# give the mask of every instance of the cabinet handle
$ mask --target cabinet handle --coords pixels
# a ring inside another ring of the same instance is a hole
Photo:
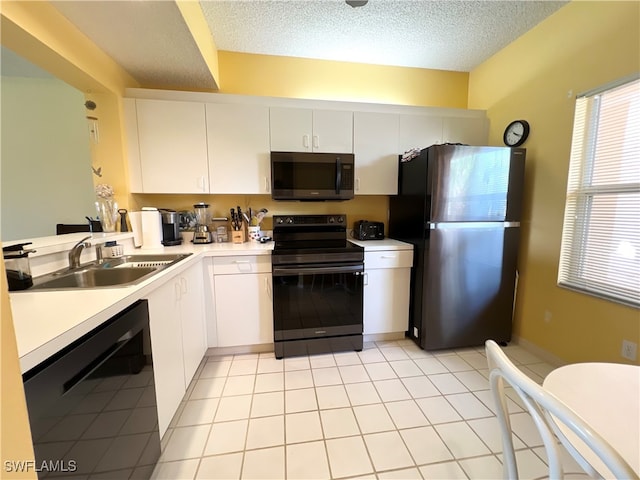
[[[244,261],[236,260],[232,263],[234,263],[238,266],[238,271],[244,273],[248,273],[252,271],[253,269],[250,261]]]
[[[319,137],[318,135],[314,135],[312,136],[313,144],[313,148],[318,149],[319,147]]]
[[[303,147],[305,148],[309,148],[309,135],[305,134],[304,136],[303,134]]]
[[[181,294],[186,294],[187,292],[187,283],[185,278],[181,276],[180,280]]]
[[[360,181],[359,177],[355,179],[357,180],[356,181],[355,190],[358,191],[360,190]]]
[[[205,180],[204,176],[200,176],[198,182],[198,186],[200,190],[204,192],[205,190]]]
[[[181,299],[182,294],[180,285],[177,281],[174,285],[175,293],[177,302],[178,301],[182,300]]]
[[[264,280],[265,291],[266,291],[269,298],[272,298],[272,292],[270,283],[268,277],[265,277]]]
[[[270,185],[269,178],[265,176],[264,179],[264,189],[266,193],[270,193]]]
[[[379,258],[386,259],[394,259],[398,257],[395,255],[381,255],[381,257]]]
[[[363,274],[363,286],[367,286],[368,284],[368,274],[369,273],[365,272]]]

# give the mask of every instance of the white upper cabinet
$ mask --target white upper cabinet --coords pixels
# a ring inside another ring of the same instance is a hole
[[[386,195],[397,194],[397,186],[399,153],[399,115],[390,113],[354,112],[354,144],[355,166],[355,194],[365,194]]]
[[[403,153],[414,148],[422,149],[442,142],[443,121],[441,117],[435,116],[401,114],[399,120],[399,141],[400,153]]]
[[[207,103],[206,108],[206,115],[209,161],[209,182],[212,194],[270,194],[270,165],[269,110],[268,106],[244,104],[215,104]]]
[[[209,193],[209,172],[207,150],[207,136],[205,118],[205,107],[204,103],[160,100],[136,99],[136,107],[140,168],[142,189],[143,193]]]
[[[272,151],[320,152],[329,153],[353,153],[353,113],[349,111],[301,109],[297,108],[273,107],[270,110],[270,145]]]
[[[443,126],[442,143],[459,143],[476,146],[486,145],[488,141],[488,121],[486,118],[474,117],[443,117]]]

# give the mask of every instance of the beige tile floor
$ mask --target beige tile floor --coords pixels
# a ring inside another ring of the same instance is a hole
[[[336,479],[341,478],[396,479],[499,479],[502,475],[500,438],[489,390],[487,366],[483,348],[453,350],[430,353],[422,350],[409,340],[366,344],[362,352],[350,352],[275,360],[273,353],[205,357],[163,441],[164,449],[153,475],[153,479]],[[521,407],[515,393],[510,391],[511,422],[516,436],[517,460],[522,478],[539,478],[547,475],[546,459],[540,438],[529,416]],[[505,350],[514,363],[539,383],[553,367],[518,346],[508,346]],[[576,464],[567,458],[567,471],[580,471]]]

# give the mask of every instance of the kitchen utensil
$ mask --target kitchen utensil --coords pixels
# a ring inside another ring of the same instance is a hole
[[[213,243],[213,236],[209,226],[211,221],[211,217],[208,204],[202,202],[194,205],[196,220],[196,225],[192,242],[195,244],[206,244]]]
[[[158,248],[162,248],[162,224],[160,212],[154,207],[143,207],[141,212],[142,234],[142,249]]]
[[[180,245],[182,242],[182,238],[179,227],[180,223],[180,217],[179,213],[173,210],[163,209],[161,211],[162,221],[163,237],[162,244],[165,246],[171,246]]]
[[[128,232],[127,219],[126,220],[127,213],[128,213],[126,209],[120,209],[119,208],[118,213],[120,216],[120,231],[123,232]]]
[[[33,284],[33,279],[31,274],[30,265],[28,257],[29,253],[35,252],[35,250],[29,249],[25,249],[24,247],[31,244],[31,242],[24,243],[3,247],[3,256],[5,264],[9,292],[10,291],[24,290],[30,288]]]

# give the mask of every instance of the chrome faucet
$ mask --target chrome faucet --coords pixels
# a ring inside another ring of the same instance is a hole
[[[80,265],[80,257],[83,249],[86,248],[91,247],[91,243],[86,241],[91,238],[91,236],[87,236],[74,245],[69,252],[68,256],[69,258],[69,268],[72,269],[78,268]]]

